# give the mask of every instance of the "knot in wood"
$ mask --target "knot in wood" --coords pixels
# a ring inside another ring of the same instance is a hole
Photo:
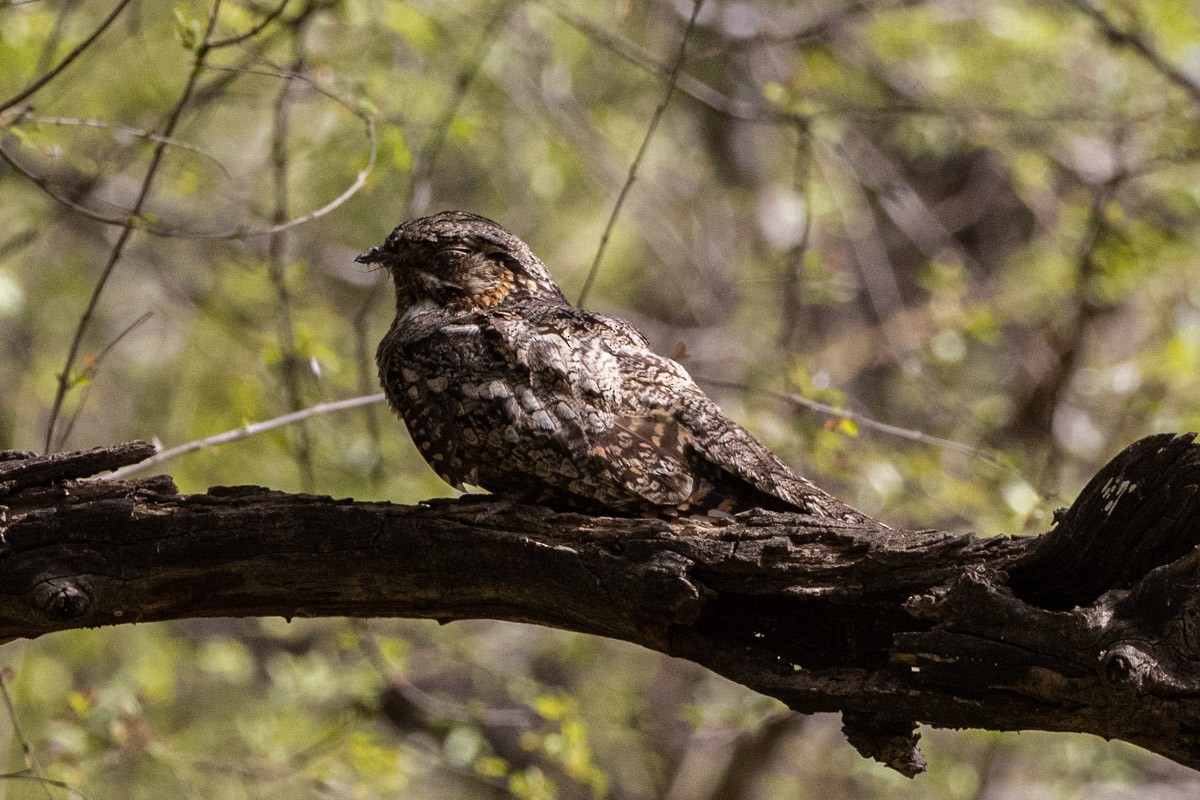
[[[668,622],[675,624],[690,624],[698,618],[701,606],[700,591],[689,578],[688,573],[693,564],[692,560],[672,551],[659,551],[647,562],[637,566],[634,570],[639,579],[640,605],[645,608],[659,609],[664,612]]]
[[[1138,691],[1144,690],[1157,666],[1155,659],[1141,649],[1130,644],[1119,644],[1104,652],[1101,657],[1101,668],[1105,678],[1114,684],[1132,686]]]
[[[90,613],[94,605],[93,591],[85,580],[73,578],[53,578],[43,582],[35,589],[34,600],[37,609],[53,622],[68,622],[80,619]]]

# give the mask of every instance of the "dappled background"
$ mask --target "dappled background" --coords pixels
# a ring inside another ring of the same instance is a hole
[[[660,352],[680,359],[723,407],[813,481],[894,526],[934,526],[989,535],[1040,532],[1107,458],[1142,434],[1200,429],[1200,273],[1200,2],[1069,0],[704,1],[507,2],[261,1],[160,4],[135,0],[0,0],[0,448],[57,451],[143,437],[173,447],[309,408],[304,420],[156,464],[188,492],[234,483],[408,503],[451,493],[422,462],[401,425],[378,403],[323,413],[326,404],[377,392],[372,355],[393,314],[387,277],[353,261],[404,218],[454,207],[490,216],[530,243],[572,298],[634,322]],[[53,635],[0,650],[13,715],[0,715],[6,750],[7,796],[424,798],[1193,797],[1200,786],[1195,774],[1133,748],[1075,735],[926,732],[930,773],[911,782],[861,759],[841,739],[836,716],[801,717],[693,665],[620,643],[506,623],[200,620]]]

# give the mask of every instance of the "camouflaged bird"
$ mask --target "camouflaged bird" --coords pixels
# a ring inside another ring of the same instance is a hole
[[[540,261],[525,243],[488,218],[451,210],[404,223],[357,261],[387,267],[395,283],[396,317],[376,352],[380,379],[390,404],[404,420],[423,457],[446,482],[461,490],[470,484],[513,499],[591,513],[672,517],[700,513],[734,513],[752,508],[802,512],[823,517],[865,522],[867,518],[794,473],[753,436],[723,415],[677,362],[651,352],[643,335],[621,320],[571,306]]]

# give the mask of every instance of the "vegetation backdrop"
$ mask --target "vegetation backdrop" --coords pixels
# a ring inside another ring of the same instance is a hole
[[[164,464],[185,492],[236,483],[409,503],[450,492],[423,463],[400,424],[378,403],[318,415],[324,403],[376,393],[372,354],[393,313],[386,277],[353,261],[405,217],[454,207],[487,215],[527,240],[573,299],[633,321],[661,352],[678,357],[731,414],[822,487],[895,526],[934,526],[989,535],[1040,532],[1107,458],[1140,435],[1200,429],[1200,277],[1200,2],[1100,0],[533,1],[237,0],[164,4],[130,0],[2,0],[0,20],[0,448],[55,450],[144,438],[174,446],[310,408],[302,422],[200,449]],[[1135,749],[1078,735],[927,733],[931,772],[911,782],[861,758],[841,740],[836,717],[803,718],[693,665],[615,642],[506,623],[206,620],[57,634],[0,651],[9,743],[0,791],[12,797],[799,798],[1191,797],[1200,787],[1195,773]]]

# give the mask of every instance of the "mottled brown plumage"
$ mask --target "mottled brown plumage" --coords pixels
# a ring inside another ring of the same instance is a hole
[[[643,336],[622,320],[571,307],[541,262],[522,241],[489,219],[453,211],[405,222],[358,260],[387,267],[395,282],[397,317],[376,351],[380,379],[391,406],[401,415],[423,456],[443,479],[459,489],[472,484],[502,496],[595,513],[676,515],[709,512],[735,512],[760,507],[859,521],[866,518],[794,473],[742,427],[725,417],[676,362],[651,352]]]

